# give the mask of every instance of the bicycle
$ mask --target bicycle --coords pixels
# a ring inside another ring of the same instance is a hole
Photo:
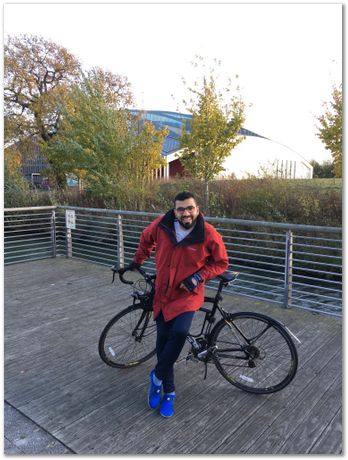
[[[205,378],[207,374],[207,363],[213,363],[224,378],[230,383],[240,389],[251,393],[264,394],[274,393],[283,389],[292,381],[296,374],[298,365],[298,354],[292,336],[300,343],[296,336],[282,323],[266,315],[253,312],[241,312],[231,313],[224,310],[221,305],[223,298],[221,294],[223,289],[236,280],[239,272],[225,272],[217,277],[220,281],[215,297],[204,296],[204,304],[199,311],[203,312],[204,318],[199,332],[195,334],[190,332],[187,339],[191,347],[185,359],[201,361],[205,364]],[[100,336],[98,347],[100,358],[110,366],[118,368],[129,368],[140,364],[155,356],[156,326],[152,318],[152,306],[156,275],[149,275],[141,268],[137,269],[141,277],[134,282],[123,277],[130,270],[113,268],[113,281],[117,272],[122,283],[133,285],[133,304],[116,315],[107,323]],[[216,323],[217,312],[221,314],[221,319]],[[206,303],[213,304],[211,308],[205,307]]]

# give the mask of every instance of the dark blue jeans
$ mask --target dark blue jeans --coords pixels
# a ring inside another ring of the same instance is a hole
[[[156,351],[157,355],[157,364],[155,368],[155,374],[158,379],[162,380],[163,384],[163,389],[165,393],[169,393],[175,391],[174,378],[174,364],[178,357],[185,343],[192,321],[195,312],[186,312],[179,315],[166,323],[161,311],[156,319],[157,329]]]

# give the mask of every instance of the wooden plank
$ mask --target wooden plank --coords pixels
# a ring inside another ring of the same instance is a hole
[[[310,417],[298,424],[295,430],[287,441],[279,451],[280,454],[293,454],[299,452],[304,452],[309,453],[321,435],[329,425],[335,415],[339,410],[341,406],[342,396],[342,384],[341,377],[339,374],[330,386],[329,385],[317,403],[310,412]],[[338,443],[339,447],[335,454],[339,454],[342,448],[342,432],[341,434],[341,444]],[[324,454],[328,453],[327,447],[321,452]],[[336,443],[339,438],[338,433],[336,433]],[[313,443],[309,446],[309,440]]]
[[[225,391],[221,393],[217,399],[214,399],[215,387],[209,388],[206,393],[206,402],[199,397],[199,404],[204,407],[199,412],[199,418],[202,423],[197,424],[196,411],[196,404],[191,412],[190,420],[190,408],[185,408],[185,417],[186,427],[189,431],[191,438],[184,442],[182,438],[187,436],[180,429],[175,435],[175,439],[162,443],[155,448],[157,453],[166,452],[174,453],[175,448],[179,448],[180,443],[185,445],[185,453],[205,453],[207,448],[211,452],[219,453],[223,447],[223,441],[232,437],[233,433],[253,420],[257,411],[261,412],[259,423],[253,428],[253,440],[257,433],[257,428],[264,427],[268,417],[273,419],[276,413],[282,410],[290,395],[296,394],[295,398],[301,393],[304,385],[298,383],[299,374],[295,379],[294,383],[290,385],[280,393],[269,396],[250,395],[237,390],[237,398],[234,404],[230,405],[229,392],[231,387],[225,386]],[[308,352],[307,360],[302,364],[307,370],[307,362],[313,362],[313,355],[320,352],[318,339],[318,344],[311,341],[312,355]],[[239,448],[232,443],[230,452],[236,453],[243,450],[244,445],[250,438],[248,429],[244,436],[239,439],[242,444]],[[205,429],[209,424],[210,416],[215,420],[207,433]],[[238,419],[235,421],[231,414],[238,414]],[[333,351],[337,349],[333,341]],[[310,331],[307,331],[307,337],[310,338]],[[146,450],[146,453],[153,453],[153,451]],[[168,432],[165,436],[168,440]]]
[[[291,388],[291,385],[283,390],[279,395],[272,395],[261,409],[256,411],[244,424],[240,424],[234,432],[222,439],[222,443],[218,445],[214,452],[224,453],[231,452],[243,454],[254,444],[257,438],[261,442],[267,440],[267,430],[273,423],[277,424],[277,420],[282,416],[286,417],[289,409],[301,396],[307,385],[310,385],[316,378],[313,371],[313,367],[310,359],[302,372],[305,379],[302,378],[300,386],[296,381],[296,388]],[[327,363],[327,361],[323,363],[323,368]],[[278,442],[282,442],[281,437]],[[297,453],[301,452],[300,449]]]
[[[297,400],[291,404],[281,416],[274,419],[264,433],[262,437],[258,438],[254,444],[245,452],[249,454],[261,454],[278,453],[284,444],[290,442],[290,438],[299,423],[310,420],[311,412],[320,399],[339,371],[340,367],[339,350],[335,358],[330,359],[326,366],[317,373],[317,379],[308,386],[305,389]],[[310,446],[313,440],[308,440]],[[296,450],[296,445],[291,448]],[[306,453],[297,451],[296,453]]]
[[[151,453],[159,454],[206,453],[260,453],[259,444],[271,440],[266,452],[286,451],[297,443],[302,451],[336,453],[339,448],[340,425],[338,412],[340,401],[339,393],[332,394],[341,372],[339,360],[333,361],[341,346],[341,322],[335,319],[293,309],[285,310],[278,306],[240,296],[225,296],[225,309],[231,311],[259,311],[274,317],[287,324],[303,342],[299,349],[300,369],[293,383],[277,394],[266,396],[251,395],[236,389],[222,378],[213,365],[209,366],[207,381],[202,380],[202,365],[193,363],[181,363],[176,366],[176,379],[178,383],[175,418],[166,421],[147,407],[148,376],[155,359],[130,370],[113,369],[105,365],[98,356],[97,344],[102,328],[115,313],[131,303],[130,288],[117,282],[112,286],[110,268],[81,261],[58,258],[5,267],[5,396],[12,404],[78,454],[130,454]],[[301,430],[296,430],[297,423],[309,425],[305,437],[298,438]],[[321,400],[334,403],[333,410],[325,412]],[[319,418],[323,414],[318,432],[310,420]]]
[[[322,454],[328,452],[338,454],[342,454],[342,408],[340,408],[324,431],[317,440],[315,445],[311,449],[309,453],[312,454]]]
[[[203,385],[201,393],[197,394],[197,387],[190,390],[192,384],[190,381],[189,389],[186,384],[184,389],[190,396],[188,407],[186,407],[181,397],[178,401],[178,404],[182,404],[181,412],[185,419],[185,431],[182,430],[182,425],[174,425],[176,433],[170,432],[164,427],[160,428],[165,440],[159,442],[155,425],[155,420],[146,421],[145,427],[140,427],[143,423],[143,418],[139,419],[131,428],[127,427],[121,428],[122,431],[117,430],[117,435],[113,435],[114,440],[120,447],[122,453],[130,449],[134,449],[134,444],[140,444],[144,445],[148,444],[151,438],[151,434],[155,433],[156,444],[151,447],[151,453],[155,450],[157,452],[158,445],[163,446],[162,450],[166,453],[166,448],[174,448],[175,439],[178,441],[179,449],[183,442],[187,446],[187,439],[183,441],[178,439],[178,432],[184,433],[182,437],[187,438],[187,432],[192,433],[195,426],[200,427],[204,430],[205,427],[209,425],[209,421],[213,414],[211,412],[216,405],[216,402],[213,397],[215,393],[214,392],[217,386],[216,377],[224,389],[222,396],[222,404],[217,405],[218,410],[221,411],[221,407],[228,406],[225,399],[226,391],[234,391],[236,403],[240,402],[243,398],[249,400],[251,395],[247,395],[232,387],[219,376],[216,372],[209,388]],[[207,409],[207,420],[202,419],[202,407]],[[235,408],[228,405],[230,410],[235,414]],[[192,415],[192,426],[187,423]],[[199,406],[199,421],[197,421],[197,409]],[[199,403],[197,404],[189,404],[196,399]],[[110,441],[105,437],[106,445]],[[206,396],[207,403],[203,400]],[[147,448],[146,453],[150,453]],[[108,434],[104,432],[105,436]]]
[[[216,421],[213,428],[204,439],[201,443],[198,438],[192,446],[192,453],[202,453],[206,445],[210,445],[210,450],[215,453],[225,453],[229,452],[238,453],[244,453],[252,444],[257,438],[264,437],[264,433],[270,423],[271,423],[285,411],[287,407],[298,399],[310,381],[316,378],[314,371],[318,371],[318,358],[324,347],[320,348],[319,340],[317,343],[311,343],[311,349],[307,348],[308,354],[302,362],[294,381],[290,385],[280,392],[266,397],[261,396],[262,404],[256,404],[252,399],[247,398],[236,413],[240,414],[238,417],[238,424],[229,423],[230,414],[236,411],[231,411],[228,407],[223,410],[221,415]],[[335,340],[331,340],[331,347],[325,347],[329,354],[337,351]],[[324,367],[328,360],[327,357],[320,365]],[[253,437],[249,436],[252,431]]]

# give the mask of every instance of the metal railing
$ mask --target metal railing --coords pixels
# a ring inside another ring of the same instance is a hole
[[[237,282],[229,288],[231,292],[257,299],[281,304],[285,307],[295,307],[340,316],[342,312],[342,245],[341,228],[289,224],[207,217],[207,221],[214,225],[223,236],[228,253],[231,270],[239,271],[240,275]],[[47,257],[64,256],[86,260],[105,265],[124,265],[131,261],[138,245],[141,232],[159,214],[141,212],[60,206],[56,207],[25,208],[5,209],[5,263],[10,263]],[[68,229],[65,214],[67,210],[75,211],[76,228]],[[146,263],[147,270],[154,271],[154,259],[152,256]],[[208,286],[216,288],[217,280],[211,280]]]
[[[20,262],[26,260],[34,260],[56,256],[56,207],[52,206],[45,206],[41,207],[9,208],[5,209],[4,222],[4,254],[5,264]]]

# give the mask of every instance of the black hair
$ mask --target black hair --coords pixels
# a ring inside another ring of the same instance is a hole
[[[198,204],[197,203],[196,199],[192,193],[187,191],[184,191],[176,195],[176,197],[174,199],[174,208],[175,206],[175,202],[178,201],[183,201],[187,199],[192,198],[195,200],[196,204]]]

